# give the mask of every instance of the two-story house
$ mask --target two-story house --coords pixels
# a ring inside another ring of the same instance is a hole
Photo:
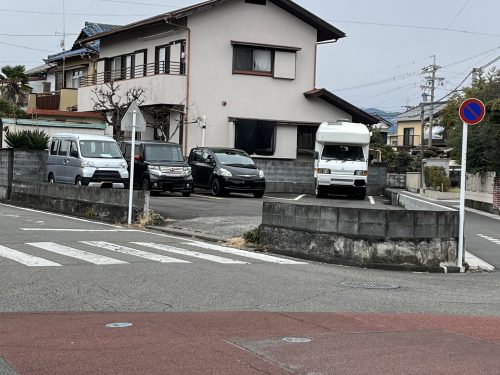
[[[397,133],[389,136],[388,143],[389,145],[400,148],[407,148],[420,147],[422,140],[422,133],[424,145],[428,145],[429,133],[429,124],[432,112],[433,121],[432,136],[432,142],[434,146],[445,146],[444,140],[442,134],[443,128],[439,123],[439,118],[441,111],[445,108],[446,104],[442,104],[426,105],[422,118],[421,106],[411,108],[396,117],[397,129]],[[422,130],[422,120],[424,125],[423,133]]]
[[[168,139],[182,144],[185,152],[198,145],[234,147],[244,149],[254,155],[269,158],[296,159],[301,150],[312,151],[315,132],[321,122],[343,119],[370,124],[378,123],[377,119],[326,90],[316,88],[316,60],[318,44],[336,41],[345,36],[343,32],[290,0],[210,0],[198,4],[153,17],[83,39],[82,43],[100,40],[100,54],[95,73],[83,80],[87,86],[79,88],[78,107],[80,111],[91,111],[94,107],[92,90],[106,90],[105,83],[116,82],[123,96],[129,89],[144,88],[145,100],[141,106],[149,126],[154,114],[160,113],[162,126],[150,126],[142,139]]]

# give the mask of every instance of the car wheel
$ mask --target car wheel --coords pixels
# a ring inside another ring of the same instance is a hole
[[[316,185],[315,191],[315,195],[317,198],[321,198],[324,197],[324,192],[322,187],[318,185]]]
[[[253,196],[256,198],[262,198],[264,195],[264,191],[256,191],[258,192],[253,192]]]
[[[220,179],[214,178],[212,181],[211,186],[211,190],[213,195],[216,196],[222,196],[224,193],[224,191],[219,180]]]
[[[75,180],[75,185],[79,187],[82,186],[82,180],[80,176],[77,176]]]
[[[142,181],[141,186],[143,191],[149,191],[150,189],[150,184],[148,179],[146,178],[145,177]]]
[[[191,192],[182,192],[182,196],[185,197],[189,197],[191,194]]]
[[[53,174],[51,174],[53,173],[49,174],[48,178],[48,182],[51,183],[55,183],[55,179]]]
[[[361,192],[356,195],[356,198],[359,200],[365,200],[366,194],[366,189],[363,189]]]

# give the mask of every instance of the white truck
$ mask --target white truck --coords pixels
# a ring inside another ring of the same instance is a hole
[[[361,200],[365,199],[367,182],[369,153],[370,133],[366,125],[341,120],[336,122],[325,122],[320,125],[316,134],[314,158],[314,174],[316,190],[316,197],[320,198],[329,193],[346,194],[350,197],[355,197]]]

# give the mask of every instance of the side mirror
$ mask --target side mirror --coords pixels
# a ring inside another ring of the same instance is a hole
[[[142,157],[139,155],[135,155],[134,158],[134,160],[139,162],[142,161]]]
[[[319,158],[319,153],[320,152],[316,151],[314,153],[314,157],[313,155],[314,160],[318,160]]]

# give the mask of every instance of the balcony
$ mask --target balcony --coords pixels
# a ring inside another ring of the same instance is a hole
[[[144,105],[172,104],[170,105],[180,104],[185,101],[186,93],[186,80],[184,63],[172,62],[165,64],[165,62],[158,62],[133,67],[109,71],[101,72],[91,75],[81,77],[78,92],[78,107],[79,111],[90,111],[94,110],[95,90],[109,91],[106,84],[113,83],[119,87],[118,94],[124,98],[126,97],[126,92],[132,89],[143,89],[145,98]]]
[[[54,92],[44,93],[40,93],[30,94],[28,98],[28,109],[35,110],[52,110],[65,111],[74,110],[78,103],[77,96],[78,94],[76,89],[63,89]]]

